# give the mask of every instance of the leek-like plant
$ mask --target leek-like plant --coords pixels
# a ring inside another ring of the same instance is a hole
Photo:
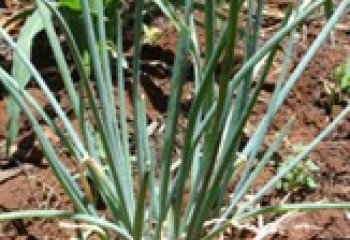
[[[75,211],[45,210],[37,209],[4,213],[0,213],[0,221],[21,218],[45,218],[64,219],[91,224],[91,229],[103,239],[211,239],[233,225],[265,213],[350,208],[349,202],[284,204],[262,208],[255,207],[263,196],[275,189],[277,184],[343,119],[350,110],[349,105],[312,141],[271,178],[259,191],[251,193],[250,187],[277,150],[292,127],[292,118],[281,130],[261,158],[258,154],[270,123],[293,87],[318,50],[327,39],[337,22],[350,5],[350,0],[342,0],[333,11],[329,0],[317,0],[305,3],[299,1],[295,8],[287,13],[279,28],[271,38],[261,44],[259,40],[263,15],[264,1],[228,1],[228,15],[220,21],[220,34],[215,33],[217,26],[214,2],[209,0],[204,2],[205,22],[204,26],[206,42],[204,60],[200,51],[194,17],[195,1],[186,0],[177,9],[168,1],[154,1],[175,25],[179,33],[171,79],[171,89],[161,152],[155,153],[148,135],[145,101],[139,87],[142,70],[140,66],[142,43],[144,0],[135,1],[134,26],[133,32],[134,40],[132,70],[134,135],[129,138],[125,100],[125,78],[123,70],[123,16],[121,8],[115,9],[117,54],[113,55],[109,52],[105,24],[104,2],[80,0],[80,7],[83,14],[84,24],[81,29],[87,40],[92,76],[84,66],[84,59],[70,29],[54,3],[47,0],[37,0],[35,6],[38,14],[37,19],[45,30],[51,46],[76,118],[79,120],[80,136],[43,78],[27,56],[25,47],[21,47],[0,27],[0,36],[14,51],[16,61],[20,61],[47,98],[63,128],[57,125],[17,79],[17,75],[11,75],[0,67],[0,82],[27,118],[37,136],[50,167],[71,201]],[[283,39],[287,42],[281,69],[267,112],[246,144],[242,146],[243,132]],[[295,44],[298,27],[323,6],[327,8],[324,26],[294,70],[289,75],[288,70]],[[174,153],[176,129],[179,118],[181,96],[186,75],[188,59],[192,62],[194,70],[193,97],[189,112],[181,158],[174,172]],[[48,141],[40,125],[39,120],[51,127],[78,166],[80,177],[73,176],[60,160],[53,145]],[[57,31],[63,35],[73,59],[79,78],[75,86]],[[243,41],[245,52],[243,63],[236,73],[232,74],[232,62],[238,41]],[[95,197],[98,193],[106,207],[107,214],[97,211]],[[242,40],[240,18],[247,18]],[[229,185],[233,179],[237,179],[234,189],[228,193]],[[118,97],[113,94],[113,85],[118,85]],[[136,152],[131,152],[130,141],[135,142]],[[189,194],[185,197],[185,185],[189,185]],[[155,154],[160,154],[160,164],[156,162]],[[214,74],[220,63],[220,74]],[[117,56],[116,61],[110,61],[113,56]],[[93,19],[91,9],[97,17]],[[116,112],[116,102],[120,108]]]

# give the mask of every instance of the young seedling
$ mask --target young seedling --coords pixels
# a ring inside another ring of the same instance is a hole
[[[276,188],[282,189],[288,191],[297,191],[303,189],[313,190],[317,188],[318,184],[314,178],[314,174],[320,169],[315,162],[311,158],[307,158],[303,161],[302,161],[293,169],[281,179]],[[293,153],[287,156],[285,160],[279,165],[278,170],[279,171],[289,164],[290,161],[295,158],[295,156],[303,150],[303,146],[297,144],[292,147]]]
[[[160,38],[162,33],[160,28],[156,27],[148,26],[145,24],[143,24],[143,34],[144,32],[143,41],[144,43],[152,45],[156,44]]]
[[[336,85],[340,88],[342,92],[349,93],[350,91],[350,56],[349,56],[344,63],[340,64],[335,70],[333,74],[333,79]]]
[[[350,91],[350,57],[348,57],[345,61],[336,67],[333,73],[331,78],[331,82],[325,82],[324,88],[328,96],[328,99],[329,111],[331,115],[333,111],[333,106],[341,99],[345,97]]]

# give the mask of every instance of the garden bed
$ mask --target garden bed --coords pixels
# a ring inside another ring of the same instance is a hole
[[[257,189],[277,171],[275,165],[289,154],[293,145],[309,143],[331,120],[343,107],[342,101],[336,104],[332,113],[327,110],[327,98],[324,93],[324,82],[330,81],[333,70],[346,59],[346,47],[350,48],[350,33],[343,29],[339,29],[334,32],[335,43],[329,42],[322,47],[307,69],[275,118],[265,142],[265,147],[271,143],[271,137],[294,115],[296,119],[293,129],[275,158],[275,164],[269,165],[253,186]],[[51,208],[70,209],[71,205],[56,181],[40,151],[32,131],[23,117],[21,125],[17,148],[10,160],[4,157],[4,151],[0,152],[0,211],[8,211],[18,209]],[[269,194],[263,200],[262,205],[276,204],[281,201],[294,202],[332,200],[350,201],[350,116],[348,116],[335,131],[317,146],[309,157],[321,168],[314,176],[319,185],[315,190],[301,189],[294,192],[279,190]],[[145,73],[142,77],[141,84],[146,95],[148,123],[153,126],[153,140],[157,146],[162,144],[160,131],[164,122],[170,85],[170,69],[173,59],[177,33],[165,19],[156,19],[152,24],[158,25],[161,21],[163,35],[156,44],[144,46],[142,66]],[[285,217],[267,216],[264,220],[265,225],[274,221],[273,232],[267,239],[289,239],[350,238],[350,212],[339,210],[330,210],[307,213],[292,213]],[[0,224],[0,239],[67,239],[73,235],[75,231],[50,220],[28,221],[19,220]],[[249,122],[252,128],[246,128],[246,134],[250,135],[266,110],[266,104],[269,100],[274,87],[274,71],[272,71],[257,105]],[[186,124],[186,115],[191,103],[191,79],[187,79],[181,105],[181,122],[177,138],[177,148],[181,149],[183,142],[183,130]],[[320,30],[317,21],[310,21],[306,31],[306,38],[298,43],[293,62],[297,62]],[[1,93],[0,110],[0,143],[4,145],[6,125],[6,106],[4,93]],[[39,48],[35,48],[34,52],[41,70],[51,75],[55,75],[55,71],[47,71],[51,66],[44,61],[48,53]],[[248,229],[239,230],[234,227],[227,235],[227,239],[249,239],[255,235]],[[51,85],[64,107],[66,97],[62,85],[56,80]],[[34,84],[27,88],[40,102],[44,107],[47,103]],[[73,173],[77,168],[71,161],[66,153],[62,151],[59,156],[70,168]],[[59,142],[47,128],[47,134],[59,149]],[[263,28],[267,29],[276,23],[270,19]],[[129,120],[132,120],[131,106],[129,102],[128,109]],[[343,23],[349,23],[350,15],[343,18]],[[277,62],[274,70],[278,71],[279,63]],[[65,110],[69,111],[70,107],[66,104]],[[7,64],[5,59],[0,64]]]

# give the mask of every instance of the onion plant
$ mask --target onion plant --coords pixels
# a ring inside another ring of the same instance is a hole
[[[263,18],[264,0],[227,1],[228,9],[227,18],[222,19],[218,28],[214,1],[206,0],[202,6],[205,14],[204,28],[206,41],[204,55],[200,52],[194,14],[196,3],[191,0],[185,0],[182,5],[173,6],[169,1],[153,1],[174,24],[179,32],[171,78],[171,86],[161,152],[155,152],[148,135],[145,99],[140,89],[143,12],[144,0],[134,1],[132,82],[133,126],[127,124],[125,97],[125,78],[123,70],[123,10],[118,3],[115,12],[115,35],[116,54],[111,54],[107,46],[104,1],[79,1],[84,23],[80,31],[87,38],[92,74],[84,67],[84,58],[70,28],[60,13],[55,3],[47,0],[36,0],[37,19],[46,33],[73,110],[74,117],[79,120],[79,129],[73,128],[72,123],[47,85],[45,80],[29,59],[26,50],[13,40],[4,29],[0,27],[0,37],[13,49],[16,61],[20,61],[41,90],[56,113],[58,121],[52,119],[22,85],[17,80],[17,75],[11,74],[0,68],[0,82],[31,124],[53,173],[70,199],[75,211],[33,209],[0,214],[0,221],[21,218],[43,218],[64,219],[91,225],[91,230],[103,239],[211,239],[237,223],[242,223],[261,214],[290,211],[304,211],[320,209],[341,209],[350,207],[348,202],[317,202],[275,205],[261,208],[256,207],[262,197],[273,190],[283,177],[297,165],[350,111],[349,105],[312,141],[257,191],[252,191],[250,187],[280,146],[293,125],[293,118],[282,128],[266,151],[260,155],[262,143],[271,122],[291,90],[319,49],[327,40],[336,23],[350,5],[350,0],[342,0],[333,10],[329,0],[299,2],[286,15],[276,32],[263,44],[259,40]],[[242,144],[243,131],[253,110],[278,50],[285,43],[281,70],[265,115],[252,136]],[[297,38],[298,27],[319,11],[326,6],[325,24],[293,71],[288,71]],[[174,155],[176,128],[180,115],[180,101],[189,61],[193,64],[193,97],[188,116],[181,158],[175,169]],[[51,127],[60,139],[63,147],[67,150],[79,169],[78,176],[72,174],[60,160],[55,148],[48,140],[42,128],[42,122]],[[235,74],[232,70],[233,57],[239,41],[243,42],[245,51],[243,63]],[[74,79],[59,39],[62,34],[68,47],[78,74],[78,79]],[[97,210],[96,196],[100,196],[107,210],[103,212]],[[129,127],[134,129],[135,135],[129,136]],[[113,88],[117,84],[118,96],[114,95]],[[131,151],[130,144],[135,142],[136,149]],[[185,195],[185,185],[189,186],[189,192]],[[234,189],[228,190],[234,179]],[[96,18],[92,18],[92,8],[95,12]],[[216,71],[220,63],[220,72]],[[115,110],[118,102],[119,110]]]

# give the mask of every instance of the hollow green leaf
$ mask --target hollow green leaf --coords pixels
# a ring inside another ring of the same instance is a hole
[[[38,11],[34,11],[31,15],[26,21],[19,34],[17,41],[19,48],[21,48],[26,57],[30,58],[35,38],[39,32],[43,30],[44,27],[39,13]],[[18,133],[19,127],[19,119],[20,111],[19,107],[15,104],[13,100],[10,95],[7,103],[8,121],[7,125],[6,142],[7,154],[9,154],[9,148],[13,145]],[[31,76],[30,72],[28,70],[16,53],[13,58],[12,75],[20,85],[20,86],[25,87],[29,81]]]

